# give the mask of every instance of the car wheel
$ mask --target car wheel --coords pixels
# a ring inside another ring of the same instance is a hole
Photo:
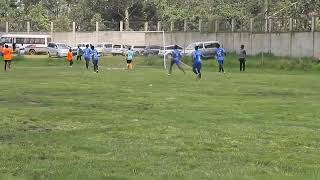
[[[169,59],[173,58],[172,57],[172,54],[168,54],[167,57]]]
[[[112,53],[112,56],[116,56],[116,54]]]
[[[30,55],[35,55],[36,53],[37,52],[33,49],[29,50],[29,52]]]

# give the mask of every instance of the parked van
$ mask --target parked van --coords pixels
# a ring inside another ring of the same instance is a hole
[[[183,54],[186,56],[191,56],[194,51],[195,46],[199,46],[199,50],[202,51],[204,57],[207,58],[211,58],[215,57],[215,49],[216,49],[218,44],[221,44],[217,41],[208,41],[206,42],[196,42],[189,45],[183,50]]]
[[[113,56],[120,55],[125,56],[125,55],[127,51],[130,46],[126,45],[118,44],[114,44],[112,47],[111,53]]]
[[[70,47],[67,45],[63,43],[49,43],[48,46],[48,53],[49,57],[54,57],[52,56],[59,57],[67,57]]]

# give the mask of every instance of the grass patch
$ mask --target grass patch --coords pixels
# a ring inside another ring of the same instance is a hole
[[[249,58],[248,64],[252,64],[247,73],[238,73],[236,60],[230,60],[226,67],[228,71],[227,75],[215,73],[213,61],[206,61],[204,65],[204,80],[198,83],[190,70],[186,76],[176,70],[171,78],[167,76],[161,65],[162,61],[158,59],[149,67],[146,58],[137,58],[134,71],[112,70],[108,69],[125,67],[125,59],[121,57],[106,57],[101,60],[99,74],[94,74],[92,68],[87,72],[84,62],[76,62],[73,68],[69,68],[65,59],[25,59],[14,62],[12,71],[8,73],[0,72],[0,111],[1,115],[0,128],[0,174],[8,174],[16,176],[51,178],[86,177],[174,177],[197,177],[206,179],[217,177],[255,177],[262,179],[272,176],[318,177],[320,168],[319,151],[320,146],[319,103],[320,78],[317,73],[298,70],[282,71],[266,65],[264,71],[254,68],[257,63]]]

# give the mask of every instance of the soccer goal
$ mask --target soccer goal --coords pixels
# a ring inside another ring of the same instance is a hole
[[[121,31],[123,32],[117,31],[111,32],[99,32],[102,33],[98,39],[99,43],[104,43],[109,42],[112,46],[110,54],[114,56],[124,56],[130,47],[134,52],[136,60],[138,58],[140,62],[144,61],[145,65],[156,66],[160,68],[167,69],[168,65],[168,54],[165,33],[164,31]]]

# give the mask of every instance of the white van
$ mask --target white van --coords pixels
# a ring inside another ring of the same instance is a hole
[[[120,55],[125,56],[126,53],[128,48],[131,47],[131,46],[119,44],[114,44],[112,47],[111,53],[113,56]]]
[[[67,45],[63,43],[49,43],[48,46],[48,53],[49,57],[54,57],[52,56],[59,57],[67,57],[68,53],[70,49],[71,48]]]
[[[20,34],[4,34],[6,35],[2,35],[0,39],[0,44],[5,44],[10,46],[12,48],[14,43],[16,47],[14,48],[18,49],[23,44],[27,52],[25,53],[33,54],[42,53],[46,53],[48,44],[49,43],[51,42],[51,37],[48,35],[38,35]]]
[[[183,54],[186,56],[191,56],[194,51],[195,46],[199,46],[199,50],[202,51],[204,57],[206,58],[210,58],[215,57],[215,49],[216,49],[218,44],[221,44],[217,41],[207,41],[205,42],[196,42],[189,45],[183,50]]]

